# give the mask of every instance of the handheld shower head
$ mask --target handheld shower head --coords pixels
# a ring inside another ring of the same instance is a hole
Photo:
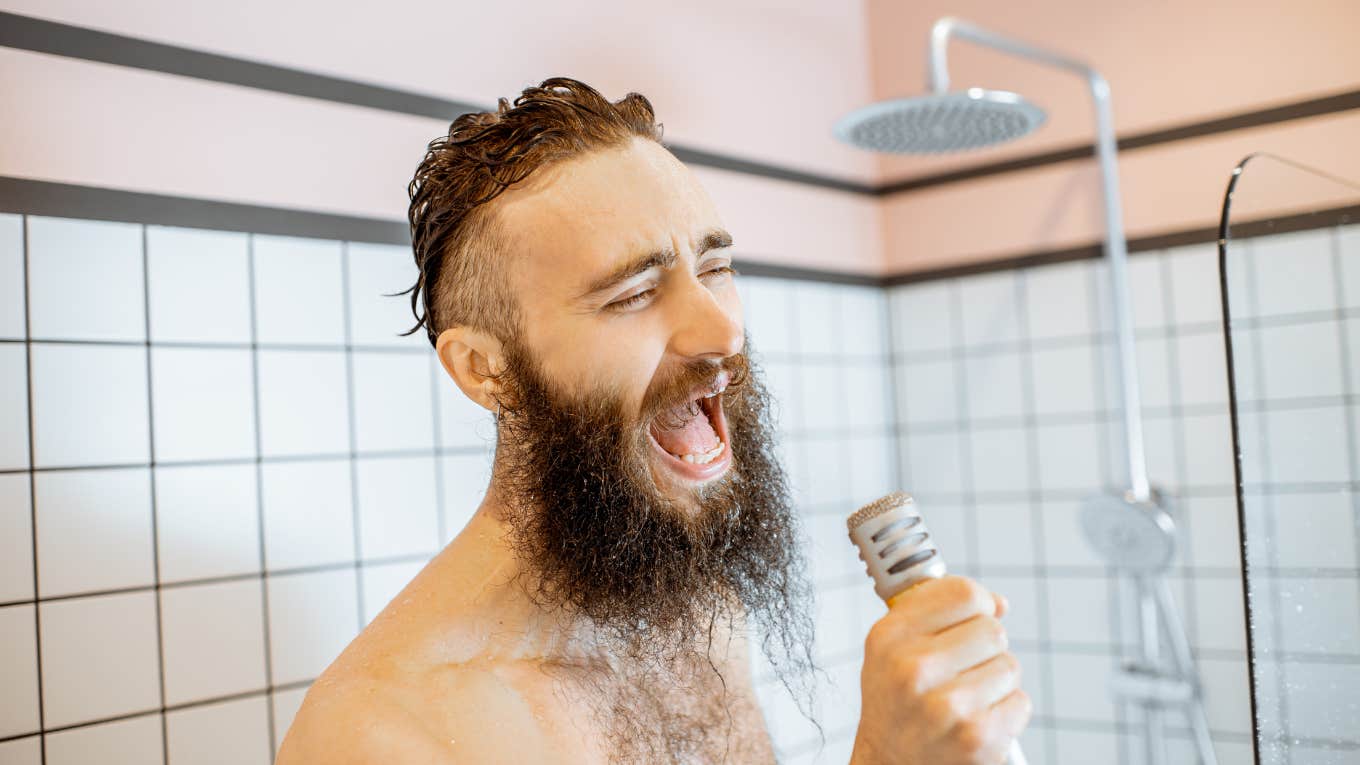
[[[1022,137],[1037,129],[1045,120],[1045,111],[1013,92],[971,88],[966,90],[885,101],[860,108],[842,118],[835,126],[835,135],[842,140],[866,150],[904,154],[930,154],[977,149]]]

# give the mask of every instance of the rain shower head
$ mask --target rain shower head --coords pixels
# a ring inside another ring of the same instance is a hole
[[[880,102],[858,109],[841,119],[835,127],[835,136],[853,145],[873,151],[903,154],[929,154],[977,149],[1022,137],[1039,127],[1045,119],[1044,111],[1015,93],[977,88]]]

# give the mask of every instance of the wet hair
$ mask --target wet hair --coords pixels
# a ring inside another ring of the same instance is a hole
[[[410,202],[408,212],[413,250],[420,275],[409,291],[416,323],[404,336],[424,328],[432,346],[443,329],[463,325],[505,340],[517,326],[517,303],[508,284],[504,262],[514,238],[501,225],[490,202],[511,185],[522,181],[540,168],[600,150],[621,147],[638,136],[661,143],[663,126],[657,122],[650,101],[636,92],[612,103],[591,86],[570,78],[555,77],[523,90],[512,105],[502,97],[495,112],[464,113],[453,121],[447,134],[431,141],[408,187]]]

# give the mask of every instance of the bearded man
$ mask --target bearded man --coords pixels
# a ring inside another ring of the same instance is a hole
[[[774,455],[767,397],[747,350],[729,235],[709,197],[688,169],[664,147],[650,102],[636,93],[614,103],[579,81],[553,77],[488,113],[461,115],[430,147],[410,186],[413,246],[420,273],[411,302],[447,373],[466,395],[496,415],[497,444],[490,486],[475,516],[312,685],[281,748],[277,763],[455,763],[774,762],[771,743],[752,688],[749,634],[754,634],[785,686],[806,708],[813,674],[810,600],[786,478]],[[866,636],[861,717],[853,763],[998,763],[1031,714],[999,621],[1005,601],[965,578],[949,577],[918,586],[900,598]]]

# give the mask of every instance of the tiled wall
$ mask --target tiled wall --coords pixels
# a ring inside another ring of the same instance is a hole
[[[1258,700],[1267,744],[1262,751],[1264,765],[1360,762],[1360,514],[1355,491],[1360,473],[1360,439],[1355,408],[1360,376],[1360,225],[1334,231],[1308,232],[1247,241],[1229,252],[1229,291],[1235,315],[1233,334],[1243,452],[1243,476],[1254,613]]]
[[[447,381],[422,336],[397,337],[410,323],[406,299],[380,296],[410,286],[414,268],[407,248],[36,217],[0,215],[0,546],[0,764],[38,763],[43,729],[47,764],[71,763],[267,763],[310,682],[378,610],[469,518],[486,482],[491,423]]]
[[[37,763],[43,729],[48,764],[103,761],[198,763],[230,751],[232,762],[267,762],[311,679],[469,516],[485,485],[491,422],[448,383],[422,338],[394,336],[410,323],[405,299],[380,296],[409,286],[413,268],[406,248],[109,223],[0,215],[0,591],[0,763]],[[1137,762],[1137,720],[1110,703],[1103,684],[1131,622],[1114,608],[1115,581],[1082,540],[1076,520],[1080,499],[1122,474],[1100,263],[1085,262],[885,289],[740,276],[752,341],[777,400],[783,447],[799,500],[819,595],[818,654],[833,683],[819,703],[827,747],[759,664],[756,678],[783,761],[846,762],[855,725],[863,634],[883,612],[843,531],[846,512],[898,486],[916,494],[954,571],[979,576],[1013,601],[1010,629],[1038,709],[1024,743],[1034,763]],[[1152,478],[1174,498],[1181,545],[1172,578],[1208,689],[1210,718],[1222,763],[1250,762],[1236,523],[1214,249],[1209,245],[1132,258]],[[1281,540],[1280,555],[1308,556],[1346,517],[1340,511]],[[1173,730],[1177,762],[1190,762],[1184,730]],[[1331,548],[1337,570],[1354,571],[1355,559]]]

